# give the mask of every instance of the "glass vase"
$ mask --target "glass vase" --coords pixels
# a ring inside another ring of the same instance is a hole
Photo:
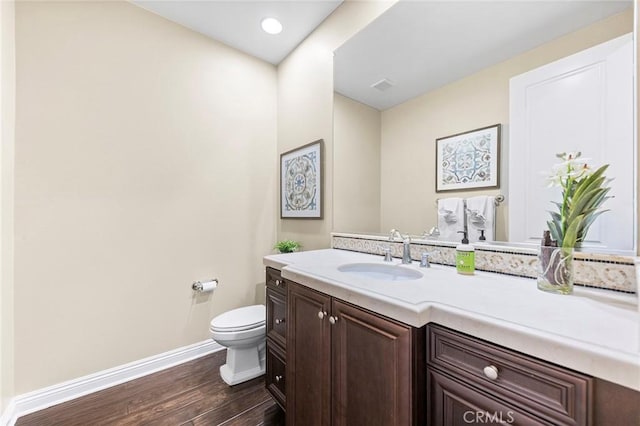
[[[570,294],[573,292],[574,278],[574,265],[573,258],[574,248],[550,247],[541,246],[538,258],[538,270],[537,283],[538,289],[548,292],[563,294]]]

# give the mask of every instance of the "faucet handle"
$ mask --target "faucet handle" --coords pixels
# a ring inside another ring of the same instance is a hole
[[[390,262],[392,261],[391,248],[389,247],[385,247],[383,248],[384,260],[386,262]]]
[[[422,237],[424,239],[429,239],[431,238],[436,239],[440,236],[440,232],[438,227],[434,226],[428,231],[424,231]]]
[[[431,264],[430,266],[429,258],[431,254],[425,251],[425,252],[422,253],[421,258],[420,267],[425,268],[430,268]]]
[[[430,268],[431,267],[430,263],[429,258],[435,254],[439,253],[438,249],[433,251],[429,252],[425,251],[422,253],[421,258],[420,267],[426,268]]]

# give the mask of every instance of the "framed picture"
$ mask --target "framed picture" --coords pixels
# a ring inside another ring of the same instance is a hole
[[[494,125],[458,134],[436,139],[436,192],[441,192],[485,188],[499,188],[499,165],[501,130],[501,124]]]
[[[322,139],[281,154],[280,163],[281,218],[307,218],[318,219],[322,218],[322,197],[323,193],[322,186],[322,155],[323,141]]]

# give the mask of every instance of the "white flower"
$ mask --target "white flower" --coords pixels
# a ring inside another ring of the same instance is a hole
[[[562,159],[564,161],[553,166],[551,174],[547,176],[547,186],[550,187],[557,186],[564,187],[566,184],[568,179],[577,180],[587,177],[593,173],[593,170],[588,163],[591,159],[587,158],[580,158],[581,152],[559,153],[557,157]]]
[[[546,177],[547,183],[547,187],[551,187],[562,186],[562,178],[560,175],[556,174],[552,174],[552,175]]]

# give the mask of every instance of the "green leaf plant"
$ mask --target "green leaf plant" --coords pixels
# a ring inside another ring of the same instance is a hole
[[[291,240],[282,240],[284,241],[280,241],[274,245],[274,248],[278,250],[281,253],[288,253],[295,252],[301,249],[302,245],[298,242]]]
[[[589,166],[586,159],[581,159],[581,152],[556,154],[563,161],[554,166],[552,173],[548,178],[550,186],[559,186],[562,190],[562,202],[553,202],[559,211],[549,211],[551,218],[547,223],[552,239],[557,240],[557,247],[571,248],[580,246],[594,220],[608,210],[601,210],[602,204],[608,199],[613,197],[607,195],[611,188],[607,186],[611,179],[607,179],[604,173],[610,165],[604,165],[595,170]]]

